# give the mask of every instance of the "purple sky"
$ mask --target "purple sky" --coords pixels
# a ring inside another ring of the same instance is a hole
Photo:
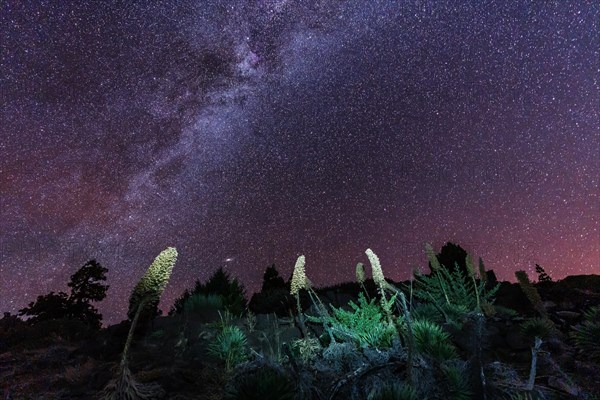
[[[299,254],[307,256],[307,275],[319,285],[352,280],[356,261],[367,261],[363,251],[370,246],[380,257],[386,276],[406,280],[413,266],[425,267],[424,242],[431,242],[438,251],[446,241],[453,241],[485,260],[501,279],[511,279],[516,269],[530,270],[539,262],[555,280],[569,274],[600,274],[600,177],[599,4],[595,1],[532,2],[528,1],[250,1],[75,2],[7,0],[0,11],[0,311],[16,311],[41,294],[67,288],[68,277],[92,257],[108,268],[109,297],[99,306],[107,323],[124,319],[129,292],[157,254],[170,245],[181,253],[164,297],[164,308],[197,278],[204,280],[222,264],[252,292],[259,287],[264,269],[274,261],[287,279]]]

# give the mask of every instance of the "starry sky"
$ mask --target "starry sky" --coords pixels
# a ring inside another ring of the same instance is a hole
[[[287,279],[299,254],[306,254],[308,276],[317,286],[353,280],[356,261],[367,262],[364,250],[370,247],[379,255],[387,277],[406,280],[415,266],[425,270],[424,242],[431,242],[436,250],[450,240],[485,260],[501,279],[511,279],[516,269],[531,271],[538,262],[555,280],[571,274],[600,274],[600,152],[599,37],[600,3],[593,1],[270,0],[96,1],[82,2],[6,0],[0,8],[0,311],[16,312],[39,295],[67,288],[68,277],[92,257],[108,268],[109,296],[98,306],[108,324],[124,319],[129,292],[157,254],[167,246],[177,246],[180,256],[162,300],[165,310],[195,279],[206,280],[220,265],[243,282],[250,294],[259,288],[265,268],[273,262]]]

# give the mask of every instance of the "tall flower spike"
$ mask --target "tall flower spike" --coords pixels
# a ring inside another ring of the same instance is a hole
[[[467,254],[465,261],[466,266],[467,270],[468,273],[471,278],[475,277],[475,270],[473,260],[470,254]]]
[[[364,266],[363,264],[359,262],[356,266],[356,278],[358,283],[363,284],[364,284],[366,278],[365,277],[365,273]]]
[[[294,295],[298,294],[299,290],[304,289],[310,288],[310,282],[307,277],[305,271],[305,256],[301,254],[298,258],[295,265],[292,277],[290,294]]]
[[[132,320],[139,305],[144,302],[149,305],[155,304],[157,305],[160,300],[161,295],[169,281],[172,271],[178,256],[177,250],[173,247],[169,247],[161,252],[155,259],[146,272],[134,288],[130,297],[128,316]]]
[[[431,265],[432,270],[436,271],[440,269],[441,267],[434,250],[430,243],[426,243],[425,246],[427,256],[429,261]]]
[[[378,286],[383,287],[386,285],[384,274],[383,274],[380,262],[377,256],[371,249],[367,249],[366,252],[367,255],[371,264],[373,280]]]

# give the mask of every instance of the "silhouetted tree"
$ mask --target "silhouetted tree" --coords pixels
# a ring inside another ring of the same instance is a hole
[[[467,252],[460,246],[450,242],[447,242],[442,248],[440,252],[436,256],[440,264],[452,273],[456,268],[457,265],[461,272],[463,272],[465,276],[468,276],[468,273],[466,265],[466,260]],[[430,269],[431,271],[431,264],[429,264]]]
[[[75,273],[71,277],[68,285],[71,289],[71,295],[61,291],[57,293],[51,292],[46,295],[38,296],[37,300],[19,311],[19,315],[30,317],[27,322],[34,323],[47,320],[66,318],[80,320],[90,327],[96,329],[101,327],[102,316],[91,303],[102,301],[105,297],[109,286],[102,283],[105,279],[107,270],[94,260],[90,260]]]
[[[31,302],[28,306],[19,311],[19,315],[31,317],[27,321],[31,323],[35,323],[48,320],[66,318],[70,313],[70,306],[67,294],[61,291],[57,293],[51,292],[45,295],[40,295],[35,302]]]
[[[107,269],[99,264],[96,260],[93,259],[89,261],[74,274],[70,278],[68,285],[71,289],[71,299],[75,302],[98,302],[104,299],[109,286],[102,283],[106,280]]]
[[[262,285],[261,292],[265,292],[270,290],[279,289],[285,289],[286,285],[285,281],[279,274],[274,264],[267,268],[263,276],[263,281]]]
[[[170,315],[182,313],[186,302],[192,295],[217,295],[222,297],[224,308],[235,315],[240,315],[246,310],[247,304],[246,296],[244,287],[236,278],[232,278],[222,267],[219,267],[208,280],[205,284],[196,279],[194,288],[190,290],[186,290],[178,299],[176,299],[172,308],[169,313]]]
[[[275,313],[280,316],[288,316],[291,310],[295,310],[296,307],[295,298],[290,295],[290,282],[286,282],[282,279],[274,264],[266,269],[263,275],[263,281],[261,291],[253,295],[248,306],[249,310],[257,314],[264,314]]]
[[[535,266],[535,270],[538,275],[538,282],[540,283],[544,283],[553,282],[553,280],[545,271],[543,267],[536,263]]]

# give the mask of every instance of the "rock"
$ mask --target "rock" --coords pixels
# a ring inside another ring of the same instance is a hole
[[[552,388],[569,394],[573,396],[578,396],[579,392],[578,388],[574,386],[562,378],[553,376],[548,377],[548,386]]]
[[[576,307],[574,303],[570,301],[562,301],[559,306],[561,310],[566,310],[571,311],[575,309]]]
[[[254,329],[260,331],[268,331],[272,330],[277,322],[277,315],[273,314],[256,314],[256,324]]]
[[[562,311],[556,311],[554,314],[560,318],[570,321],[575,321],[580,319],[581,317],[581,313],[576,312],[572,311],[560,310]]]
[[[528,339],[517,329],[512,329],[507,332],[505,340],[509,348],[516,351],[529,349],[531,347]]]
[[[543,306],[546,310],[550,310],[557,307],[557,305],[554,301],[548,300],[547,300],[543,302]]]

